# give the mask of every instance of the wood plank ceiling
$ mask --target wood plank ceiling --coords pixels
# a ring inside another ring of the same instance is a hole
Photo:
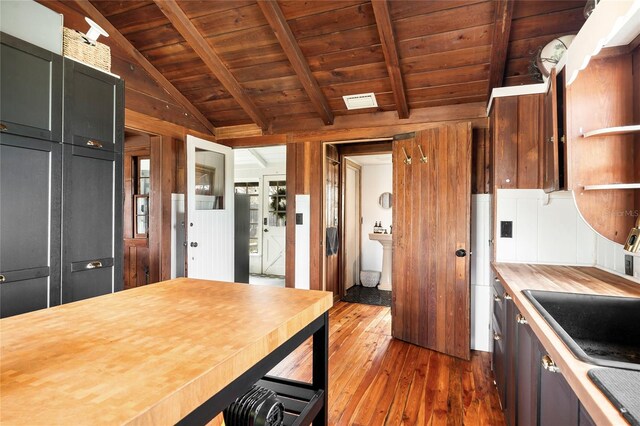
[[[264,129],[277,123],[298,123],[302,126],[318,128],[333,121],[334,116],[382,111],[397,111],[402,118],[417,108],[487,101],[491,86],[528,84],[533,82],[530,71],[531,58],[536,50],[558,36],[577,32],[584,22],[583,11],[585,1],[544,1],[510,0],[485,1],[473,0],[393,0],[312,0],[277,0],[262,4],[249,0],[181,0],[131,1],[91,0],[92,4],[137,50],[213,124],[218,127],[255,123]],[[374,91],[378,108],[348,111],[341,96]]]

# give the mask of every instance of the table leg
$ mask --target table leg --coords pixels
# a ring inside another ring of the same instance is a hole
[[[315,389],[324,389],[324,402],[323,407],[316,417],[313,422],[313,426],[326,426],[328,419],[328,347],[329,349],[328,331],[329,321],[328,316],[328,312],[323,313],[323,326],[313,334],[313,359],[312,384]]]

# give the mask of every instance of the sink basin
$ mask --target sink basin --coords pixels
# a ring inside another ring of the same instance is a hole
[[[589,363],[601,366],[640,370],[640,298],[619,297],[529,290],[523,292],[577,358]]]

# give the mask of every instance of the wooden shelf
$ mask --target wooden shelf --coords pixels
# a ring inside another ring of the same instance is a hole
[[[585,185],[584,190],[600,190],[623,189],[640,189],[640,183],[621,183],[619,184],[612,184],[590,185]]]
[[[622,126],[606,128],[599,129],[584,133],[582,134],[583,138],[586,138],[596,136],[605,136],[631,133],[640,132],[640,125],[632,125],[630,126]]]

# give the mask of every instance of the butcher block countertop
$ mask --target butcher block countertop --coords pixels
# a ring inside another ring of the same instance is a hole
[[[587,371],[595,366],[578,360],[571,352],[521,291],[526,290],[537,290],[633,297],[640,297],[640,285],[624,278],[593,267],[581,267],[495,263],[493,267],[507,292],[511,295],[515,304],[529,324],[547,352],[559,367],[563,375],[597,425],[624,425],[628,424],[606,397],[591,381],[587,375]]]
[[[180,278],[0,320],[0,424],[174,424],[200,405],[322,314],[332,306],[332,293]]]

